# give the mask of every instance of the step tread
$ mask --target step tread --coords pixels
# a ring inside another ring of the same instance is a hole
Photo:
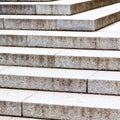
[[[89,71],[91,70],[79,70],[67,69],[63,69],[47,68],[38,68],[22,67],[6,66],[0,66],[0,74],[3,75],[1,74],[5,75],[9,75],[24,76],[30,76],[37,77],[52,78],[58,78],[73,79],[87,79],[96,72],[98,72],[93,70]]]
[[[23,90],[5,89],[0,89],[0,101],[4,101],[19,102],[28,103],[39,104],[56,105],[72,106],[83,107],[97,108],[114,109],[118,109],[119,111],[120,105],[120,96],[116,96],[100,95],[81,94],[73,93],[67,93],[53,92],[37,91]]]
[[[36,93],[36,91],[31,91],[27,90],[25,91],[21,90],[17,90],[5,89],[0,89],[0,101],[7,101],[20,102],[24,101],[26,99],[32,95]]]
[[[116,4],[111,5],[100,8],[94,9],[96,10],[91,10],[86,12],[75,14],[77,15],[67,16],[59,16],[55,17],[57,16],[45,15],[47,16],[41,15],[35,15],[37,16],[33,15],[0,15],[0,19],[34,19],[32,20],[37,19],[46,19],[51,20],[49,19],[54,20],[52,19],[59,20],[95,20],[108,15],[113,14],[117,12],[120,12],[120,3],[116,3]],[[99,13],[101,14],[98,14]]]
[[[73,0],[75,1],[71,0],[57,0],[59,1],[45,2],[0,2],[0,5],[69,5],[78,3],[82,3],[90,1],[93,1],[91,0]]]
[[[73,0],[75,1],[71,0],[59,0],[61,1],[45,2],[26,2],[28,3],[24,2],[1,2],[0,4],[1,8],[1,12],[0,13],[3,14],[33,14],[50,15],[71,15],[85,11],[86,11],[96,8],[102,7],[108,5],[110,5],[114,3],[118,3],[120,1],[118,0],[114,0],[110,1],[104,0],[104,2],[100,0]],[[15,9],[16,11],[13,10]],[[97,5],[96,3],[97,1]]]
[[[89,93],[110,94],[118,95],[120,94],[120,90],[119,86],[120,82],[120,72],[111,71],[107,71],[83,70],[63,69],[47,68],[38,68],[24,67],[4,66],[0,66],[0,86],[4,88],[4,87],[21,89],[19,88],[27,89],[31,89],[35,90],[36,89],[43,90],[71,92],[78,92]]]
[[[74,79],[82,79],[95,80],[112,81],[118,81],[119,83],[120,79],[120,72],[110,71],[103,71],[87,70],[78,70],[68,69],[64,69],[48,68],[39,68],[23,67],[7,66],[0,66],[0,75],[8,75],[25,76],[41,77],[52,78],[57,78]]]
[[[67,57],[71,56],[76,57],[74,56],[79,57],[98,57],[113,58],[120,58],[120,51],[104,50],[84,50],[68,49],[63,49],[47,48],[31,48],[15,47],[0,47],[0,54],[19,54],[23,55],[21,54],[26,55],[47,55],[58,56],[62,56],[60,57],[65,56]]]
[[[105,119],[110,118],[111,120],[114,119],[118,120],[120,111],[120,96],[97,95],[87,94],[69,93],[53,92],[37,91],[8,89],[0,89],[0,99],[1,107],[4,108],[0,112],[1,115],[6,115],[19,116],[37,118],[57,119],[65,119],[69,118],[72,120],[81,118],[84,119],[90,119],[95,117],[100,118],[102,113],[102,119]],[[83,115],[83,110],[85,113],[85,115]],[[95,114],[90,114],[91,112]],[[72,115],[71,117],[71,113],[72,111]],[[107,113],[107,117],[106,115]]]
[[[46,120],[44,119],[35,119],[29,118],[17,117],[12,117],[4,116],[0,116],[0,120]]]
[[[69,31],[46,31],[42,30],[44,31],[27,30],[0,30],[0,36],[5,35],[16,35],[31,36],[49,36],[47,37],[51,36],[55,36],[68,37],[102,37],[100,38],[105,37],[111,38],[109,37],[115,38],[119,38],[120,36],[120,22],[117,22],[113,24],[99,30],[95,32],[79,32],[79,31],[77,32],[73,31],[75,32]]]
[[[119,3],[108,6],[100,8],[93,10],[91,10],[87,12],[85,12],[70,16],[55,16],[45,15],[47,16],[39,15],[4,15],[0,15],[0,28],[7,29],[22,29],[47,30],[81,30],[86,31],[84,30],[90,31],[94,31],[104,27],[108,25],[116,22],[119,21],[120,3]],[[104,20],[106,21],[102,22],[100,22]],[[99,13],[101,14],[98,14]]]

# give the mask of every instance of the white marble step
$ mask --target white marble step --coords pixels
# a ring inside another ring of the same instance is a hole
[[[120,3],[119,3],[108,6],[96,9],[70,16],[48,16],[36,15],[38,16],[32,15],[0,15],[0,28],[3,29],[22,29],[45,30],[81,30],[94,31],[104,27],[115,22],[119,21],[120,19]]]
[[[29,30],[31,31],[25,30],[0,30],[0,46],[15,46],[34,47],[41,47],[60,48],[73,48],[92,49],[105,49],[116,50],[120,50],[120,22],[118,22],[114,24],[102,29],[97,31],[98,32],[79,32],[61,31],[37,31]]]
[[[48,67],[67,68],[82,69],[86,69],[105,70],[120,70],[120,51],[114,51],[108,50],[110,51],[104,50],[84,50],[66,49],[61,49],[43,48],[31,48],[13,47],[0,47],[0,64],[3,65],[12,65],[23,66],[42,67]]]
[[[86,93],[99,94],[105,94],[120,95],[120,72],[106,71],[85,70],[81,70],[65,69],[45,68],[36,68],[24,67],[4,66],[0,66],[0,87],[5,88],[27,89],[36,90],[55,91],[74,92]]]
[[[103,0],[57,0],[59,1],[47,2],[1,2],[0,5],[0,14],[35,14],[40,15],[38,14],[44,15],[42,14],[47,15],[70,15],[81,12],[93,9],[99,7],[106,6],[104,5],[109,5],[114,3],[118,3],[120,0],[104,0],[104,3]]]
[[[1,107],[0,114],[3,115],[9,115],[38,118],[57,119],[64,120],[62,119],[79,120],[90,120],[88,119],[96,120],[100,119],[105,120],[119,120],[120,116],[120,96],[116,96],[98,95],[82,94],[68,93],[52,92],[32,91],[23,90],[5,89],[0,89],[0,103]]]
[[[0,120],[47,120],[45,119],[35,119],[29,118],[17,117],[4,116],[0,116]]]

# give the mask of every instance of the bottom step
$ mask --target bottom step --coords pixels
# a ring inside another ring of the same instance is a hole
[[[16,117],[3,116],[0,116],[0,120],[46,120],[44,119],[36,119],[28,118]]]
[[[120,120],[120,96],[116,96],[98,95],[83,94],[71,93],[49,92],[24,90],[4,89],[0,89],[0,115],[6,115],[19,116],[35,118],[51,119],[60,120]]]

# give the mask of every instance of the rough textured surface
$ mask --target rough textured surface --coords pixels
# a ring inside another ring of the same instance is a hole
[[[100,69],[105,70],[120,70],[120,58],[119,54],[120,55],[119,51],[112,51],[92,50],[65,50],[62,52],[58,53],[55,57],[55,67],[62,68],[60,67],[65,68],[69,68],[86,69],[95,69],[102,70]]]
[[[47,15],[51,14],[49,15],[70,15],[78,13],[89,10],[100,7],[107,5],[111,5],[110,4],[119,2],[120,0],[104,0],[104,2],[101,0],[61,0],[50,2],[41,2],[43,3],[39,2],[39,3],[37,2],[35,3],[36,0],[33,1],[35,2],[33,3],[29,3],[17,2],[12,2],[12,3],[10,2],[0,3],[0,13],[3,14],[39,14],[43,15],[43,14]],[[24,1],[26,0],[22,0],[20,1]],[[37,1],[41,1],[39,0]]]
[[[100,30],[96,32],[79,32],[61,31],[37,31],[29,30],[31,31],[25,30],[0,30],[0,45],[5,46],[17,46],[36,47],[45,47],[64,48],[73,48],[92,49],[102,49],[119,50],[120,48],[120,33],[119,35],[120,29],[120,22],[118,22],[114,24]]]
[[[70,16],[44,16],[26,15],[18,15],[20,16],[12,15],[1,15],[0,18],[1,19],[3,20],[4,18],[4,29],[20,29],[27,30],[25,29],[34,30],[77,30],[90,31],[94,31],[96,30],[104,27],[115,22],[119,21],[120,17],[120,9],[119,7],[120,3],[119,3],[105,7],[93,10],[85,12]],[[96,14],[99,13],[101,14]]]
[[[22,110],[21,106],[21,102],[30,96],[34,93],[36,92],[30,91],[32,92],[28,91],[23,91],[25,92],[21,91],[14,90],[4,89],[0,89],[0,114],[3,115],[8,115],[21,116],[21,108]]]
[[[60,69],[42,68],[37,68],[19,67],[7,67],[6,65],[6,69],[0,71],[0,86],[3,87],[15,88],[32,89],[46,90],[57,91],[75,92],[87,92],[87,80],[92,74],[96,72],[96,71],[78,70],[70,70]]]
[[[4,28],[3,27],[3,21],[4,20],[0,19],[0,29]]]
[[[118,72],[108,72],[104,71],[102,72],[98,72],[89,78],[88,83],[88,92],[91,93],[107,94],[113,94],[120,95],[120,73]]]
[[[35,0],[38,2],[28,2],[22,2],[24,0],[19,0],[20,2],[14,2],[9,0],[9,2],[0,2],[0,54],[0,115],[13,116],[8,118],[0,116],[0,119],[21,120],[33,120],[37,119],[62,120],[120,120],[120,45],[120,22],[105,28],[104,27],[120,20],[120,0],[61,0],[49,2],[40,2],[40,0]],[[100,30],[95,32],[87,32],[90,31],[94,31],[100,29],[100,28],[104,28]],[[35,15],[37,14],[50,14],[48,15]],[[66,16],[65,15],[75,14],[76,15]],[[91,10],[93,8],[97,9]],[[63,14],[64,16],[59,16]],[[100,7],[102,8],[95,8]],[[106,95],[99,95],[104,94]]]
[[[43,48],[30,48],[12,47],[0,47],[0,64],[3,65],[27,66],[36,67],[49,67],[66,68],[83,69],[106,70],[120,70],[120,51],[111,51],[93,50],[81,50],[61,49]]]
[[[27,43],[26,36],[10,35],[1,35],[0,33],[0,45],[5,46],[27,46]]]
[[[99,118],[102,120],[102,119],[107,120],[113,120],[111,119],[119,120],[120,117],[119,104],[120,97],[114,96],[105,96],[97,95],[99,96],[93,95],[76,94],[58,93],[54,93],[54,96],[53,93],[43,92],[38,92],[38,93],[34,95],[28,99],[24,101],[23,106],[24,109],[23,114],[25,116],[33,116],[39,118],[59,119],[82,120],[91,119],[98,120]]]

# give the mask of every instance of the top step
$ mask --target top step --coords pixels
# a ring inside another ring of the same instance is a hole
[[[32,0],[30,1],[34,1],[34,2],[1,2],[0,5],[0,14],[15,14],[24,15],[22,14],[29,15],[60,15],[71,15],[85,11],[87,11],[96,8],[101,7],[115,3],[116,3],[120,2],[120,0],[104,0],[104,3],[103,0],[55,0],[57,1],[49,0],[49,1],[54,1],[52,2],[46,2],[48,0],[44,0],[45,2],[35,2],[35,1],[39,1],[38,0]],[[28,1],[30,0],[17,0],[19,1]]]

